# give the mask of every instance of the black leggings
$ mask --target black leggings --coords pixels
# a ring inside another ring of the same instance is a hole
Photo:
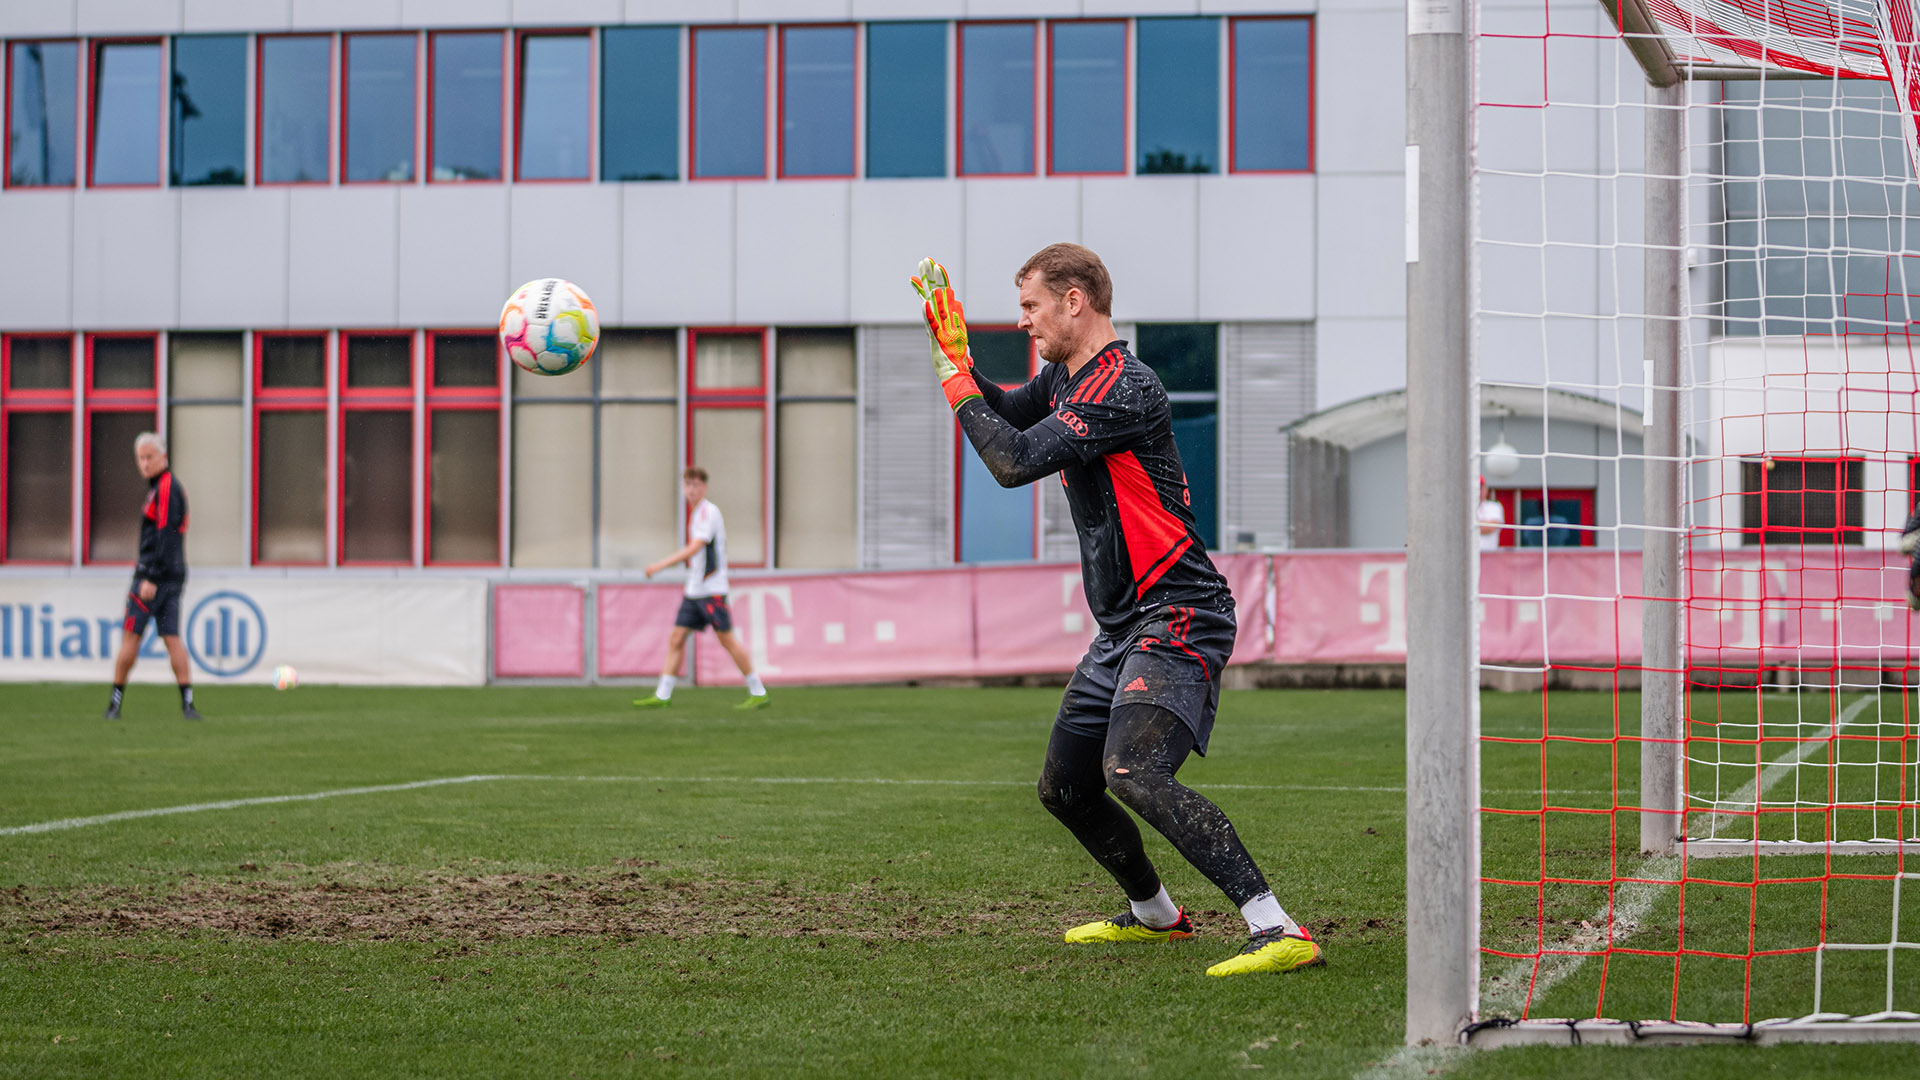
[[[1093,858],[1115,878],[1131,900],[1143,901],[1154,897],[1162,884],[1144,850],[1139,830],[1121,804],[1137,813],[1238,906],[1269,890],[1267,883],[1223,812],[1205,797],[1176,781],[1175,774],[1195,745],[1191,729],[1174,714],[1156,705],[1132,704],[1113,708],[1105,741],[1054,728],[1038,788],[1041,803],[1072,832]]]

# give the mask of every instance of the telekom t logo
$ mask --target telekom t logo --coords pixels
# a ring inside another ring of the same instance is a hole
[[[1372,648],[1377,653],[1405,654],[1407,649],[1406,600],[1406,565],[1403,560],[1387,562],[1363,562],[1360,567],[1358,592],[1360,599],[1358,618],[1361,623],[1369,625],[1386,624],[1386,637]],[[1385,579],[1385,597],[1376,597],[1373,582],[1383,575]]]
[[[745,609],[746,644],[756,669],[760,674],[778,674],[782,669],[770,661],[769,645],[771,640],[783,644],[792,644],[793,628],[790,622],[770,629],[768,615],[768,598],[776,600],[784,611],[784,619],[791,620],[794,616],[791,587],[786,585],[755,585],[734,588],[733,594]]]

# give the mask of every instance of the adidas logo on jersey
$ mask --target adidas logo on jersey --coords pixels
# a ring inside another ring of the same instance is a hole
[[[1123,688],[1123,692],[1147,691],[1149,688],[1143,677],[1138,676]]]

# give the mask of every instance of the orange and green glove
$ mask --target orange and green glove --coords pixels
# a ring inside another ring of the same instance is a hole
[[[952,288],[946,268],[930,258],[924,258],[919,262],[918,273],[909,280],[923,300],[923,315],[930,335],[933,363],[950,406],[957,410],[966,400],[982,396],[971,374],[973,364],[968,348],[968,336],[963,309]]]

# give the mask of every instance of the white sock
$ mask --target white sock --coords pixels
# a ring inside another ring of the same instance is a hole
[[[655,696],[662,700],[670,700],[677,680],[675,676],[669,675],[662,675],[657,686]]]
[[[1155,929],[1166,929],[1178,922],[1180,917],[1180,910],[1172,901],[1163,884],[1154,897],[1144,901],[1130,901],[1132,914],[1144,924]]]
[[[767,692],[759,676],[755,673],[750,673],[745,676],[746,686],[751,696],[764,696]]]
[[[1256,896],[1241,907],[1241,912],[1247,923],[1251,934],[1258,934],[1278,927],[1288,934],[1298,932],[1299,926],[1282,908],[1272,892],[1268,891]]]

